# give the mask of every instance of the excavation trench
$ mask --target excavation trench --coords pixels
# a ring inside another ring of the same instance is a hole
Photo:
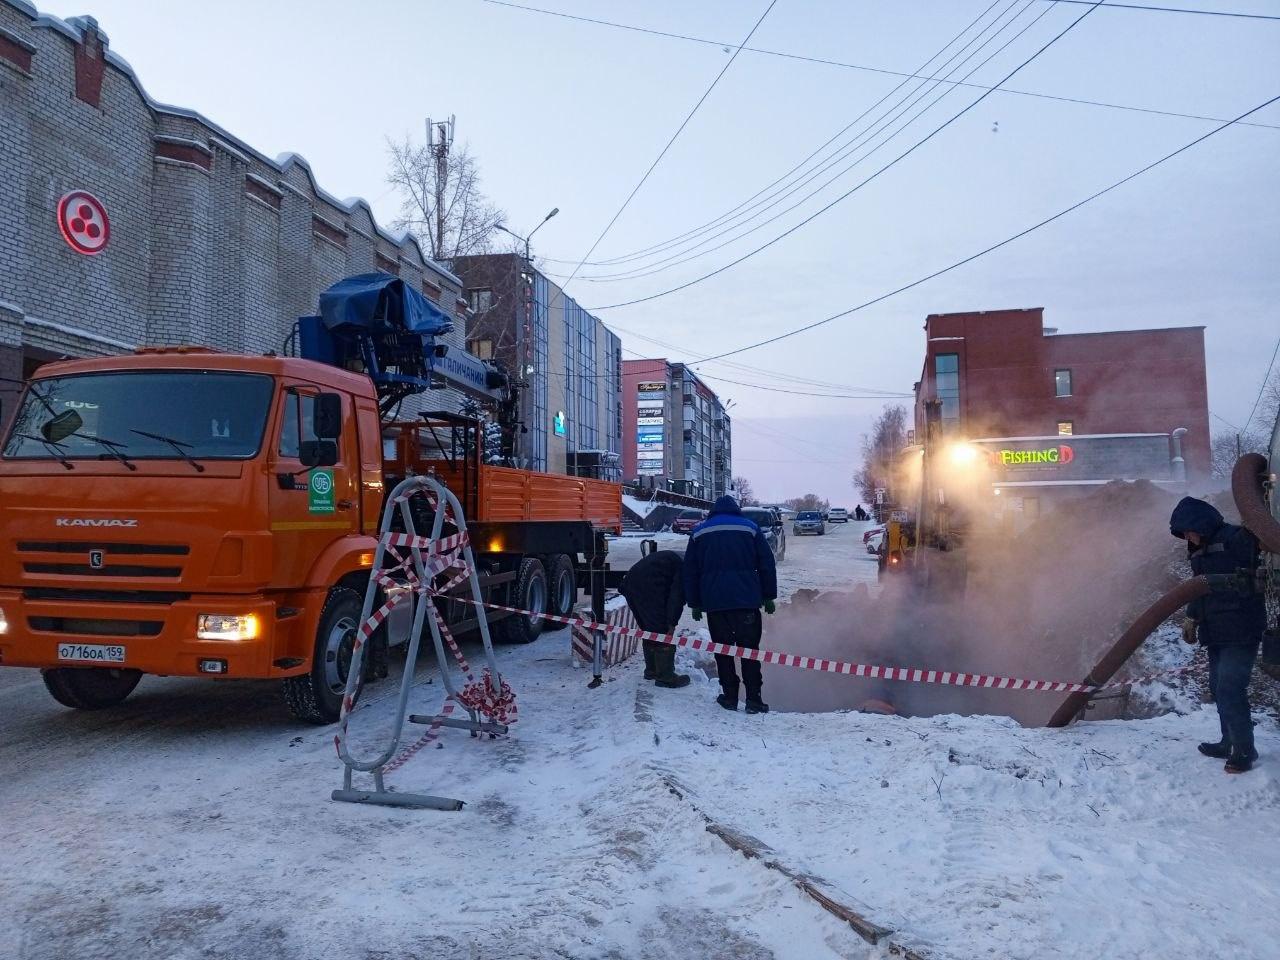
[[[1183,544],[1169,536],[1168,517],[1178,496],[1147,482],[1110,484],[1039,521],[1016,538],[977,538],[967,546],[968,586],[963,596],[950,598],[911,586],[907,578],[888,578],[874,594],[862,586],[852,592],[798,593],[768,621],[763,647],[802,655],[897,667],[1103,684],[1167,668],[1185,656],[1172,640],[1143,644],[1165,621],[1211,587],[1203,578],[1190,578]],[[1080,714],[1088,696],[876,680],[765,665],[766,698],[775,710],[806,712],[860,709],[923,716],[949,713],[1007,715],[1026,726],[1065,725]],[[1233,477],[1233,498],[1239,515],[1267,549],[1280,554],[1280,527],[1267,509],[1263,488],[1266,458],[1251,454],[1240,459]],[[1097,701],[1089,713],[1098,718],[1121,715],[1119,702]],[[1217,504],[1231,520],[1231,503]],[[1159,712],[1149,704],[1137,712]]]

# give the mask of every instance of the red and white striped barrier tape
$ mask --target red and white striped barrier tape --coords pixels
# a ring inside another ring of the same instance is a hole
[[[486,607],[569,625],[723,655],[755,660],[769,664],[867,678],[981,688],[1069,693],[1090,692],[1125,687],[1179,674],[1190,670],[1192,665],[1101,685],[1059,681],[1030,680],[994,675],[880,666],[727,645],[694,636],[661,633],[597,622],[584,617],[569,617],[534,612],[492,603],[479,603]],[[477,604],[472,599],[463,602]]]
[[[461,554],[469,542],[469,534],[462,532],[436,540],[407,534],[389,533],[383,535],[382,543],[396,564],[373,573],[375,581],[385,587],[406,587],[419,595],[466,678],[466,684],[454,699],[465,708],[479,713],[493,722],[509,725],[518,719],[515,693],[504,678],[496,690],[488,668],[478,680],[433,601],[457,587],[471,575],[471,569]],[[438,736],[442,723],[454,710],[454,702],[447,702],[422,736],[382,767],[385,775],[397,770]],[[406,591],[393,596],[358,626],[352,652],[360,650],[396,606],[408,600],[411,593]],[[333,739],[341,757],[341,737],[345,736],[354,703],[345,695],[341,712],[341,733]],[[403,556],[395,547],[407,547],[426,555],[421,579],[414,568],[413,555]],[[435,586],[434,580],[456,567],[457,572],[443,585]],[[405,576],[403,583],[393,578],[398,572]],[[406,502],[410,496],[396,498],[396,502]]]

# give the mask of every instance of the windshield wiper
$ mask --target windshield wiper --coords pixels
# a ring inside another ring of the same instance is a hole
[[[97,443],[107,450],[110,455],[121,462],[131,471],[135,471],[138,467],[120,451],[126,449],[126,445],[93,435],[85,434],[75,434],[78,438]]]
[[[197,472],[204,472],[205,467],[187,452],[193,445],[167,436],[131,428],[132,433],[167,444],[181,457],[193,466]]]
[[[46,447],[57,460],[68,470],[74,469],[73,465],[62,451],[63,444],[50,441],[42,437],[32,434],[23,433],[19,432],[14,435],[24,439],[31,440],[39,443]]]

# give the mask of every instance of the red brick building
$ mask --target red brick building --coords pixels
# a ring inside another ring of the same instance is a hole
[[[1061,436],[1143,437],[1148,448],[1152,438],[1186,428],[1181,444],[1190,481],[1207,478],[1210,465],[1210,438],[1203,326],[1063,335],[1043,324],[1043,308],[931,314],[925,321],[926,353],[921,379],[916,385],[916,434],[923,436],[924,402],[941,399],[944,429],[966,438],[1049,438]],[[1094,479],[1134,479],[1130,476]]]

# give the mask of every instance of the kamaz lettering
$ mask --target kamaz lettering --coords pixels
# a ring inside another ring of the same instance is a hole
[[[138,521],[134,519],[81,518],[55,518],[55,526],[60,527],[123,528],[134,528],[138,526]]]
[[[1011,450],[1005,449],[998,451],[998,462],[1005,466],[1016,466],[1042,464],[1048,464],[1057,465],[1069,463],[1074,459],[1074,451],[1068,444],[1055,447],[1036,450]]]

